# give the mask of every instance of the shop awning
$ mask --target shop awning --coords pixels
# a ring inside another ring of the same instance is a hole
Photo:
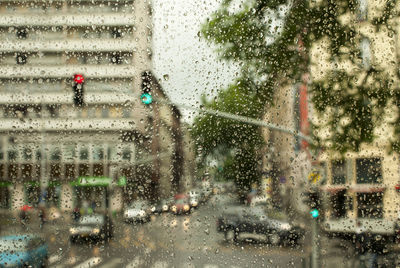
[[[104,187],[108,186],[112,183],[112,179],[108,177],[78,177],[76,180],[71,182],[71,185],[74,186],[90,187],[97,186],[104,186]]]
[[[8,181],[0,181],[0,187],[7,187],[12,185],[12,183]]]
[[[341,191],[348,189],[348,187],[344,185],[326,185],[320,188],[322,189],[322,190],[329,193],[334,195],[335,194]]]
[[[101,186],[106,187],[113,184],[113,179],[108,177],[80,177],[70,183],[73,186],[92,187],[95,186]],[[116,185],[121,186],[125,186],[126,184],[126,178],[121,176],[118,180]]]

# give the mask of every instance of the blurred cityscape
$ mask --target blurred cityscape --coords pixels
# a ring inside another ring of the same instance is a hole
[[[318,42],[311,47],[311,64],[301,75],[301,82],[283,77],[273,96],[274,104],[264,103],[261,123],[282,128],[265,127],[260,131],[262,139],[255,153],[257,157],[250,166],[240,163],[256,180],[246,180],[229,175],[227,161],[236,150],[230,150],[224,157],[204,156],[195,130],[200,127],[182,121],[182,104],[170,98],[153,70],[152,9],[151,2],[127,0],[61,1],[0,1],[0,232],[3,245],[19,236],[26,238],[27,244],[19,247],[31,253],[38,248],[38,257],[23,260],[27,255],[10,256],[0,244],[0,267],[18,267],[26,263],[63,267],[355,267],[373,258],[380,267],[397,267],[400,189],[398,154],[390,151],[394,103],[383,112],[384,121],[374,132],[374,143],[362,144],[357,152],[340,153],[335,150],[314,148],[308,137],[329,137],[332,133],[329,127],[312,134],[312,126],[331,119],[315,112],[317,108],[310,103],[310,79],[317,81],[334,68],[340,68],[352,73],[355,61],[359,69],[366,70],[375,64],[397,78],[400,47],[397,36],[375,28],[374,21],[368,17],[377,1],[360,1],[356,22],[357,36],[360,52],[354,61],[334,64],[327,50],[327,40]],[[400,18],[386,22],[399,33]],[[305,44],[300,38],[293,50],[303,51]]]

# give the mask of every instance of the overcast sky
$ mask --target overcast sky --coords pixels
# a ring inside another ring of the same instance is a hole
[[[204,40],[199,38],[198,35],[201,25],[212,12],[218,9],[221,0],[189,0],[185,1],[179,0],[153,0],[154,14],[153,12],[154,30],[154,52],[153,61],[156,75],[161,78],[163,87],[173,102],[198,106],[201,94],[204,93],[215,95],[216,90],[229,84],[234,78],[237,68],[230,63],[219,61],[217,55],[214,51]],[[190,111],[182,111],[185,121],[191,122],[193,118]]]

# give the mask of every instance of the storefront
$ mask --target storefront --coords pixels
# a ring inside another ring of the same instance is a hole
[[[71,183],[74,199],[73,205],[74,209],[82,209],[92,211],[118,210],[122,208],[122,189],[126,184],[126,179],[123,177],[119,178],[117,182],[113,183],[112,178],[106,177],[80,177]]]
[[[0,209],[10,209],[11,205],[11,191],[12,183],[7,181],[0,181]]]

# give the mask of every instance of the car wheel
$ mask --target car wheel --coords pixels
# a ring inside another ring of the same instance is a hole
[[[43,260],[40,267],[42,268],[46,268],[49,267],[49,263],[48,256],[46,256]]]
[[[230,241],[234,239],[234,231],[232,230],[227,230],[224,232],[224,236],[226,241]]]
[[[268,242],[273,245],[278,245],[280,243],[281,239],[279,235],[280,234],[274,233],[270,234],[268,236]]]

